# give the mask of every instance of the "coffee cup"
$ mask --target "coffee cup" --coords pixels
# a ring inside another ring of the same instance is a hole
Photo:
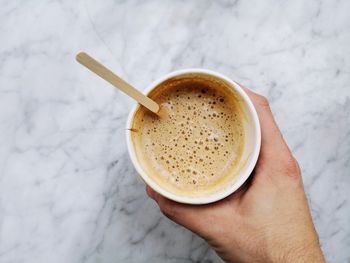
[[[261,136],[259,120],[252,102],[240,85],[223,75],[210,70],[202,69],[186,69],[173,72],[153,82],[144,92],[148,96],[158,98],[162,110],[157,117],[138,104],[134,106],[128,117],[126,135],[128,151],[132,162],[136,170],[147,185],[160,194],[167,198],[181,203],[194,204],[208,204],[222,199],[233,193],[244,184],[252,172],[256,164],[260,150]],[[163,133],[166,138],[162,138]],[[164,125],[163,120],[167,121]]]

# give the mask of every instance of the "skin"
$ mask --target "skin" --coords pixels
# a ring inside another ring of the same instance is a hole
[[[215,203],[197,206],[178,203],[165,198],[150,188],[146,187],[147,194],[156,201],[164,215],[205,239],[221,258],[227,262],[325,262],[320,246],[317,234],[313,224],[298,164],[284,140],[275,122],[267,100],[263,97],[245,88],[257,111],[261,125],[262,137],[261,151],[258,162],[250,179],[237,191],[228,197]]]

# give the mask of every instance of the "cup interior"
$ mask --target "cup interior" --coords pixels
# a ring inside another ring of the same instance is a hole
[[[238,165],[237,174],[234,179],[226,184],[219,190],[204,196],[188,196],[180,195],[165,189],[156,183],[147,173],[140,162],[137,157],[135,146],[132,139],[131,130],[133,123],[135,114],[141,105],[137,105],[133,108],[129,115],[126,132],[128,149],[130,157],[137,171],[144,181],[153,189],[162,195],[172,200],[183,203],[194,204],[204,204],[217,201],[226,197],[238,189],[247,179],[251,173],[256,163],[259,153],[261,140],[260,127],[258,117],[254,107],[248,96],[238,84],[226,77],[213,71],[201,69],[190,69],[186,70],[182,70],[171,73],[153,83],[146,89],[145,94],[150,93],[162,83],[172,78],[177,78],[185,77],[189,74],[193,75],[213,78],[217,81],[223,82],[231,88],[236,98],[239,102],[240,107],[243,112],[243,125],[245,136],[245,142],[240,161]]]

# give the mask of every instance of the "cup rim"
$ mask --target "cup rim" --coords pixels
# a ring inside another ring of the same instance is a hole
[[[189,68],[187,69],[182,69],[171,72],[152,82],[142,93],[146,95],[161,83],[170,78],[181,75],[195,73],[193,74],[200,73],[205,74],[220,78],[232,85],[234,89],[238,92],[240,96],[244,101],[248,108],[252,117],[254,129],[255,129],[255,138],[256,142],[249,163],[244,170],[232,185],[207,196],[194,196],[190,197],[177,195],[162,188],[151,179],[143,169],[139,163],[134,147],[131,136],[131,132],[130,130],[135,113],[140,105],[135,102],[135,104],[129,113],[126,125],[126,136],[128,152],[131,160],[137,172],[145,182],[148,185],[154,190],[163,196],[174,201],[187,204],[206,204],[215,202],[225,198],[233,193],[244,184],[251,174],[256,164],[259,155],[261,143],[261,133],[259,119],[255,108],[249,97],[239,84],[222,74],[211,70],[200,68]]]

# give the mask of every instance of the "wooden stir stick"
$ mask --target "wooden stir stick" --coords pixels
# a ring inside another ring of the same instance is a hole
[[[81,52],[76,55],[76,60],[91,71],[98,75],[102,78],[134,99],[142,105],[154,113],[158,113],[160,107],[157,103],[142,93],[125,81],[119,77],[107,68],[97,61],[84,52]]]

